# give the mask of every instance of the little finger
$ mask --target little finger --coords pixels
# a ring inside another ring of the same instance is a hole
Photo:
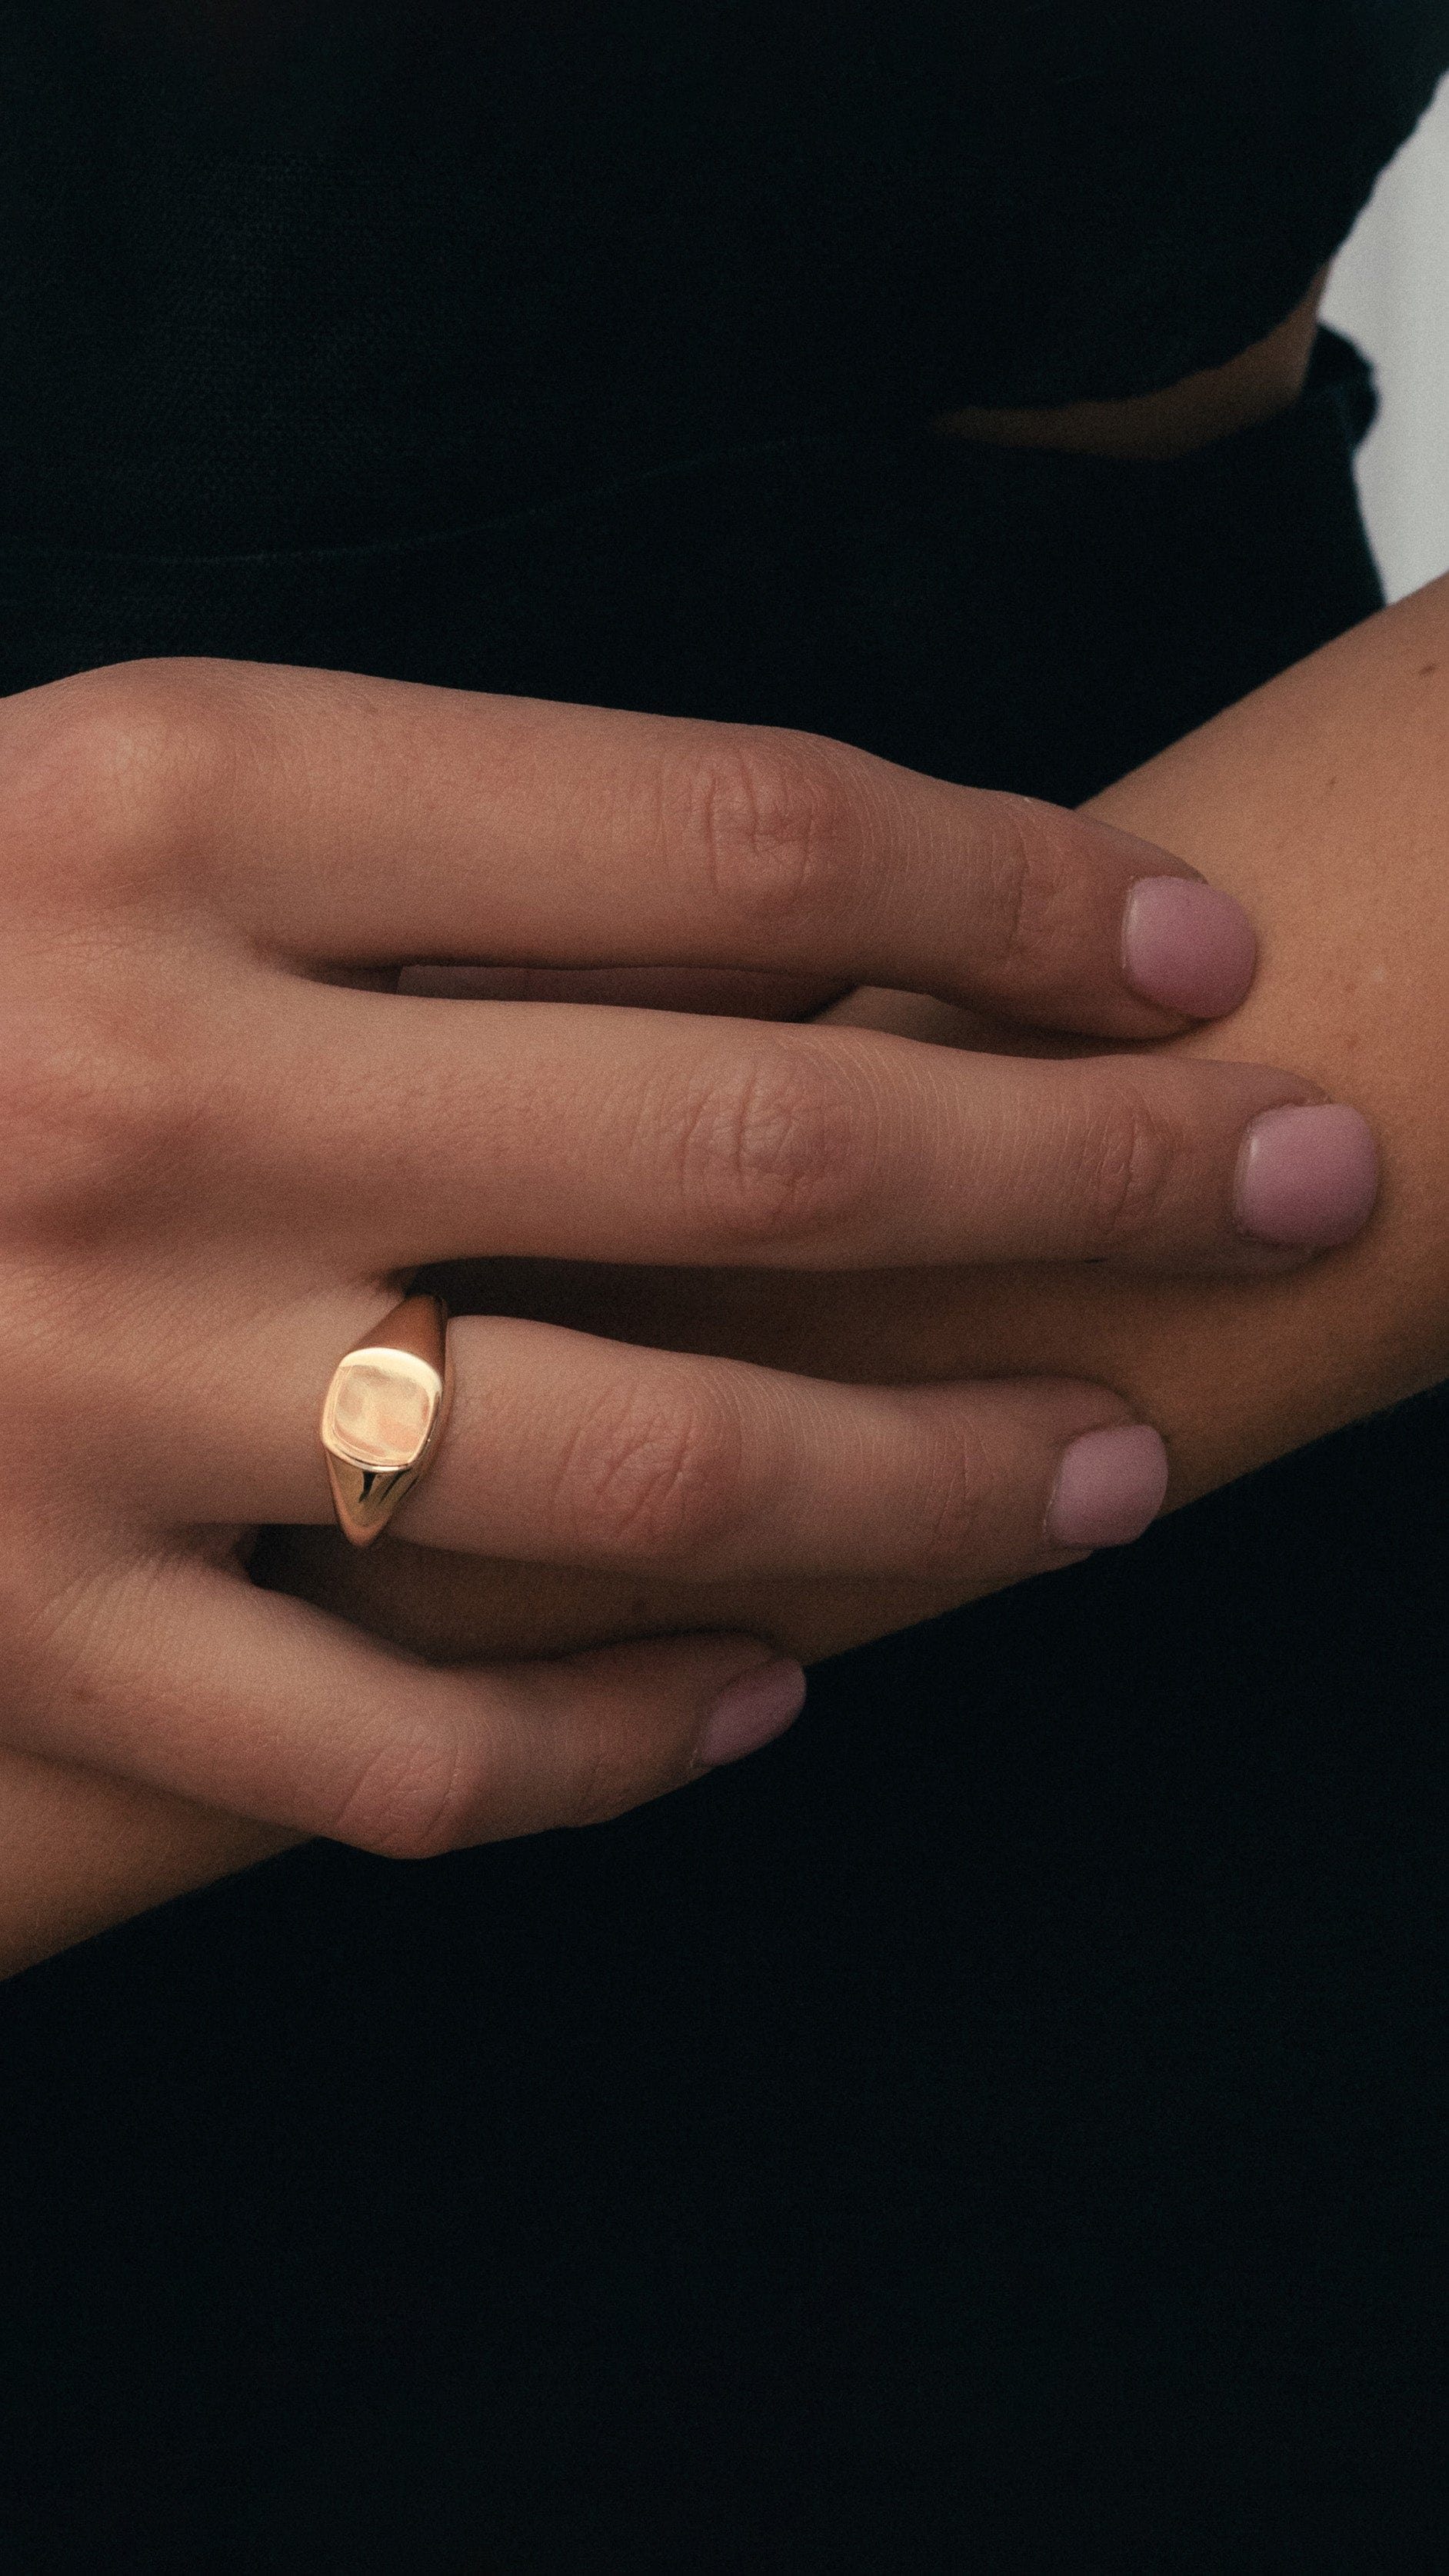
[[[81,1650],[10,1701],[7,1735],[20,1748],[96,1767],[293,1832],[335,1838],[390,1857],[419,1858],[486,1841],[604,1820],[760,1746],[791,1723],[804,1697],[803,1674],[756,1639],[700,1635],[598,1651],[553,1662],[433,1669],[297,1601],[256,1590],[236,1571],[180,1557],[120,1571],[90,1604]]]

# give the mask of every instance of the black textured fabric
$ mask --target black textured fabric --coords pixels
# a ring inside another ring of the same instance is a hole
[[[0,547],[0,685],[13,688],[140,652],[236,655],[667,712],[808,726],[938,773],[1077,801],[1375,606],[1380,596],[1345,459],[1373,409],[1365,370],[1346,344],[1322,333],[1304,398],[1290,415],[1183,462],[1126,469],[1100,460],[983,449],[924,435],[789,442],[616,483],[556,506],[397,544],[232,557],[151,557]],[[1243,544],[1243,490],[1253,493],[1254,542]],[[1130,538],[1117,516],[1130,493]]]
[[[800,1728],[775,1751],[619,1825],[406,1869],[319,1847],[105,1938],[0,1993],[0,2560],[24,2573],[420,2569],[432,2576],[836,2576],[836,2570],[1399,2570],[1440,2556],[1442,2334],[1444,1399],[1356,1430],[1164,1525],[1143,1544],[821,1670]],[[0,551],[0,643],[9,687],[130,652],[232,652],[825,727],[939,772],[1077,797],[1374,607],[1379,595],[1352,492],[1351,447],[1371,403],[1362,364],[1325,335],[1303,400],[1280,421],[1171,466],[977,452],[928,439],[902,383],[898,418],[791,419],[816,341],[756,349],[754,439],[631,457],[534,500],[517,374],[444,345],[436,298],[417,326],[432,357],[393,367],[411,280],[450,258],[436,194],[410,198],[379,126],[350,128],[327,191],[273,197],[275,263],[262,275],[255,223],[210,229],[128,137],[208,116],[307,120],[344,38],[318,13],[289,91],[264,43],[226,82],[121,21],[99,86],[96,19],[6,9],[6,120],[29,155],[28,234],[10,266],[36,300],[5,322],[9,541]],[[1087,304],[1032,317],[998,230],[974,244],[971,392],[1124,390],[1225,350],[1292,302],[1448,48],[1439,11],[1320,10],[1313,164],[1303,163],[1305,92],[1264,106],[1262,48],[1310,59],[1292,8],[1245,18],[1237,119],[1282,141],[1248,182],[1208,144],[1179,171],[1159,137],[1198,131],[1150,47],[1126,101],[1099,78],[1147,13],[1103,8],[999,12],[1003,50],[1048,47],[1065,173],[1117,142]],[[556,348],[547,311],[526,321],[557,404],[615,324]],[[68,324],[99,370],[75,425],[52,398]],[[1234,62],[1228,11],[1155,32]],[[720,355],[692,307],[669,364],[704,375]],[[741,216],[741,278],[759,261],[765,189]],[[1260,235],[1253,188],[1308,213]]]
[[[725,446],[917,421],[952,403],[1038,403],[1140,392],[1226,359],[1271,329],[1302,297],[1449,61],[1447,0],[1228,0],[1193,8],[1152,0],[793,0],[444,5],[444,0],[303,0],[267,12],[255,43],[204,35],[250,13],[200,0],[0,0],[0,535],[154,550],[274,547],[378,539],[456,524]]]

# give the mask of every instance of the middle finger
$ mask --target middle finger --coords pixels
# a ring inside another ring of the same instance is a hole
[[[1299,1077],[1259,1067],[1150,1053],[1049,1063],[960,1053],[866,1030],[717,1021],[667,1013],[536,1003],[470,1004],[388,996],[288,981],[275,1014],[265,1117],[248,1146],[258,1187],[281,1222],[371,1273],[478,1255],[822,1268],[1097,1258],[1169,1268],[1258,1269],[1352,1237],[1366,1219],[1377,1187],[1374,1146],[1364,1121]]]

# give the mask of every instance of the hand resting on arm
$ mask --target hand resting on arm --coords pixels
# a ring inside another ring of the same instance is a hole
[[[555,1005],[464,1006],[395,989],[409,960],[472,957],[778,973],[820,996],[873,979],[1128,1044],[1238,999],[1253,967],[1248,924],[1179,862],[1090,821],[909,776],[844,745],[251,666],[157,664],[92,675],[10,700],[0,714],[5,866],[0,873],[0,1389],[9,1471],[0,1511],[0,1739],[16,1757],[0,1795],[16,1956],[124,1904],[124,1851],[139,1853],[138,1903],[183,1877],[188,1826],[157,1792],[405,1856],[612,1813],[741,1753],[789,1720],[800,1678],[748,1631],[678,1634],[572,1658],[439,1668],[245,1578],[255,1525],[329,1520],[316,1412],[331,1369],[420,1266],[478,1255],[800,1269],[1100,1252],[1135,1263],[1281,1270],[1324,1235],[1236,1223],[1231,1179],[1257,1119],[1317,1096],[1297,1075],[1173,1061],[987,1064],[863,1031]],[[641,1581],[668,1571],[752,1580],[936,1571],[964,1589],[1014,1580],[1127,1530],[1122,1494],[1102,1520],[1101,1445],[1132,1468],[1131,1527],[1160,1500],[1161,1446],[1109,1391],[1079,1383],[857,1389],[606,1343],[520,1321],[459,1325],[454,1416],[435,1469],[406,1507],[419,1539]],[[1165,1171],[1140,1224],[1102,1187],[1149,1104]],[[195,1824],[204,1867],[258,1848],[212,1814]],[[45,1758],[86,1766],[71,1828]],[[106,1828],[100,1774],[136,1782]],[[1085,1436],[1098,1467],[1065,1473]]]
[[[1382,1207],[1360,1243],[1288,1276],[1252,1280],[1158,1279],[1074,1268],[793,1275],[592,1271],[532,1273],[525,1284],[538,1309],[660,1343],[745,1354],[856,1381],[943,1377],[974,1369],[1063,1368],[1123,1389],[1168,1438],[1176,1498],[1184,1498],[1449,1372],[1449,1098],[1443,1034],[1449,1015],[1449,917],[1442,855],[1449,804],[1449,582],[1371,621],[1100,798],[1099,812],[1178,851],[1245,898],[1259,926],[1263,961],[1250,1002],[1228,1025],[1182,1039],[1182,1051],[1293,1063],[1370,1114],[1384,1151]],[[589,1637],[736,1619],[809,1655],[879,1631],[962,1597],[960,1587],[878,1583],[675,1586],[514,1565],[482,1566],[442,1549],[391,1542],[368,1561],[304,1534],[276,1574],[438,1654],[569,1645]],[[15,1757],[4,1772],[9,1838],[4,1940],[12,1964],[255,1856],[269,1839],[255,1828]],[[74,1852],[63,1820],[80,1818]]]
[[[683,1348],[747,1354],[785,1368],[877,1381],[1047,1368],[1119,1388],[1166,1439],[1178,1503],[1449,1375],[1449,577],[1319,653],[1103,794],[1093,811],[1175,850],[1242,898],[1260,929],[1260,969],[1248,1002],[1228,1021],[1172,1042],[1177,1053],[1293,1063],[1366,1112],[1381,1142],[1385,1178],[1377,1213],[1359,1241],[1289,1275],[1252,1281],[1135,1275],[1098,1268],[1033,1266],[797,1277],[601,1272],[510,1272],[479,1281],[562,1319]],[[715,1587],[708,1593],[638,1585],[578,1593],[548,1569],[472,1568],[440,1552],[403,1546],[365,1566],[307,1536],[294,1543],[290,1574],[350,1613],[435,1651],[468,1652],[501,1635],[517,1646],[570,1641],[610,1617],[641,1631],[705,1616],[738,1618],[809,1658],[948,1607],[962,1592],[936,1583]],[[948,1042],[960,1036],[954,1013],[877,995],[875,1016]]]

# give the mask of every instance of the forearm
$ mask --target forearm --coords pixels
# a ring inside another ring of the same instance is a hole
[[[1366,1113],[1381,1142],[1385,1181],[1371,1227],[1346,1250],[1259,1283],[1047,1268],[960,1274],[956,1294],[927,1273],[882,1282],[869,1302],[839,1279],[823,1283],[808,1325],[815,1350],[851,1373],[870,1368],[884,1345],[891,1375],[1049,1367],[1096,1375],[1124,1392],[1168,1438],[1178,1502],[1449,1374],[1449,578],[1294,670],[1098,798],[1095,811],[1175,850],[1243,899],[1259,927],[1262,961],[1253,994],[1233,1018],[1180,1042],[1183,1052],[1291,1065]],[[777,1330],[782,1361],[798,1326],[782,1312]]]
[[[1118,1386],[1168,1438],[1179,1501],[1449,1373],[1449,1089],[1442,1056],[1449,1008],[1449,906],[1442,888],[1449,826],[1449,584],[1441,583],[1315,657],[1098,799],[1101,813],[1179,852],[1246,901],[1260,928],[1264,963],[1248,1006],[1188,1046],[1297,1068],[1368,1112],[1384,1145],[1383,1207],[1360,1244],[1284,1278],[1245,1285],[1081,1270],[810,1279],[616,1273],[590,1283],[591,1305],[570,1318],[638,1338],[744,1353],[824,1375],[881,1380],[1051,1368]],[[305,1540],[290,1579],[433,1653],[519,1652],[671,1626],[746,1624],[816,1656],[948,1604],[939,1594],[876,1586],[679,1588],[473,1563],[390,1545],[370,1567]],[[76,1839],[31,1773],[12,1797],[0,1953],[17,1962],[250,1858],[244,1830],[87,1781]]]
[[[970,1329],[983,1363],[1087,1367],[1141,1403],[1169,1440],[1179,1501],[1449,1374],[1449,581],[1441,581],[1274,683],[1097,800],[1099,812],[1173,847],[1247,902],[1259,927],[1263,961],[1253,996],[1232,1020],[1184,1043],[1193,1052],[1291,1065],[1366,1112],[1381,1142],[1385,1178],[1379,1212],[1356,1244],[1290,1275],[1254,1285],[1050,1274],[986,1281]]]

